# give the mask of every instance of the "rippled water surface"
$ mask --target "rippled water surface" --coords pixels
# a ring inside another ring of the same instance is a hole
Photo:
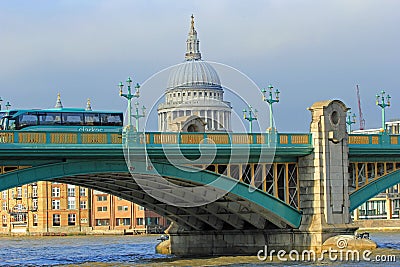
[[[156,254],[155,249],[157,236],[76,236],[54,237],[0,237],[0,266],[58,266],[62,265],[79,266],[193,266],[258,266],[266,264],[276,266],[367,266],[375,265],[386,266],[400,266],[400,233],[371,233],[371,237],[380,247],[370,256],[373,260],[375,255],[395,255],[396,262],[339,262],[322,261],[312,262],[261,262],[254,256],[221,257],[203,258],[185,258]]]

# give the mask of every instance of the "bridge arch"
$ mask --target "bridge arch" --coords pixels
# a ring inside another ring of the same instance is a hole
[[[188,230],[254,229],[299,228],[301,220],[301,212],[288,205],[282,201],[262,191],[255,189],[249,190],[249,185],[236,181],[229,177],[204,170],[189,174],[180,168],[164,163],[153,163],[153,165],[162,176],[169,180],[182,185],[200,185],[209,184],[220,176],[225,182],[220,184],[235,184],[232,189],[222,198],[215,202],[197,207],[179,207],[165,204],[150,196],[139,186],[131,176],[125,161],[121,160],[89,160],[87,161],[67,161],[26,168],[0,175],[0,191],[38,181],[56,181],[88,187],[118,196],[136,203],[155,211]],[[148,179],[150,183],[155,181],[151,179],[153,174],[139,174],[144,179]],[[175,197],[173,192],[169,193]]]
[[[354,210],[367,201],[383,191],[396,185],[400,183],[400,170],[397,170],[382,176],[374,180],[363,186],[357,190],[352,192],[349,197],[350,201],[350,211]]]

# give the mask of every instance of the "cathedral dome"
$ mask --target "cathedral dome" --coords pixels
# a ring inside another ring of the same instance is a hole
[[[222,132],[231,131],[231,103],[223,100],[224,93],[218,73],[211,64],[203,60],[200,52],[199,45],[200,41],[197,37],[197,32],[194,26],[194,17],[192,14],[191,19],[191,25],[186,43],[185,61],[182,63],[171,68],[169,74],[164,103],[160,103],[157,107],[159,131],[164,132],[174,131],[193,132],[202,132],[209,131]]]
[[[218,75],[215,69],[208,63],[204,61],[200,60],[189,60],[185,62],[174,67],[171,71],[168,81],[167,90],[182,88],[193,88],[216,89],[222,89],[220,80]]]

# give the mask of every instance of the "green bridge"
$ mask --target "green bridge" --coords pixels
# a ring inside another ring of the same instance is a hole
[[[38,181],[49,180],[83,186],[109,193],[134,202],[165,216],[175,224],[170,230],[171,242],[171,252],[177,254],[254,254],[266,244],[272,248],[320,249],[326,238],[341,234],[353,234],[355,229],[350,223],[350,212],[374,196],[400,182],[400,152],[399,136],[383,134],[367,135],[346,134],[346,108],[342,102],[335,100],[315,103],[311,108],[312,121],[309,133],[186,133],[149,132],[144,134],[130,133],[121,134],[115,133],[0,131],[0,191]]]

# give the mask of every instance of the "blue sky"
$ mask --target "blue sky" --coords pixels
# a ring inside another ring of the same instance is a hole
[[[306,108],[316,101],[330,99],[341,99],[358,114],[355,86],[359,84],[361,91],[363,112],[368,128],[380,127],[380,110],[375,105],[375,94],[383,89],[392,95],[392,106],[387,109],[387,118],[399,118],[400,96],[400,36],[398,32],[400,1],[392,0],[374,1],[370,0],[332,1],[291,1],[287,0],[265,1],[129,1],[125,0],[103,1],[63,0],[65,1],[0,1],[0,96],[17,108],[45,108],[54,106],[57,93],[61,93],[64,106],[84,107],[87,98],[91,98],[93,108],[102,109],[123,110],[126,106],[125,101],[119,97],[117,83],[131,75],[135,82],[142,83],[158,71],[183,61],[191,13],[195,15],[201,50],[204,59],[229,65],[249,76],[259,87],[265,87],[271,83],[281,90],[281,102],[275,105],[275,120],[279,130],[288,132],[309,131],[310,115]],[[251,103],[260,97],[258,92],[244,88],[237,88],[237,93]],[[165,88],[151,88],[144,86],[142,93],[148,95]],[[254,104],[261,113],[267,113],[267,106],[260,104]],[[145,96],[143,100],[148,107],[154,103],[146,103]],[[238,113],[242,110],[241,106],[236,108]]]

